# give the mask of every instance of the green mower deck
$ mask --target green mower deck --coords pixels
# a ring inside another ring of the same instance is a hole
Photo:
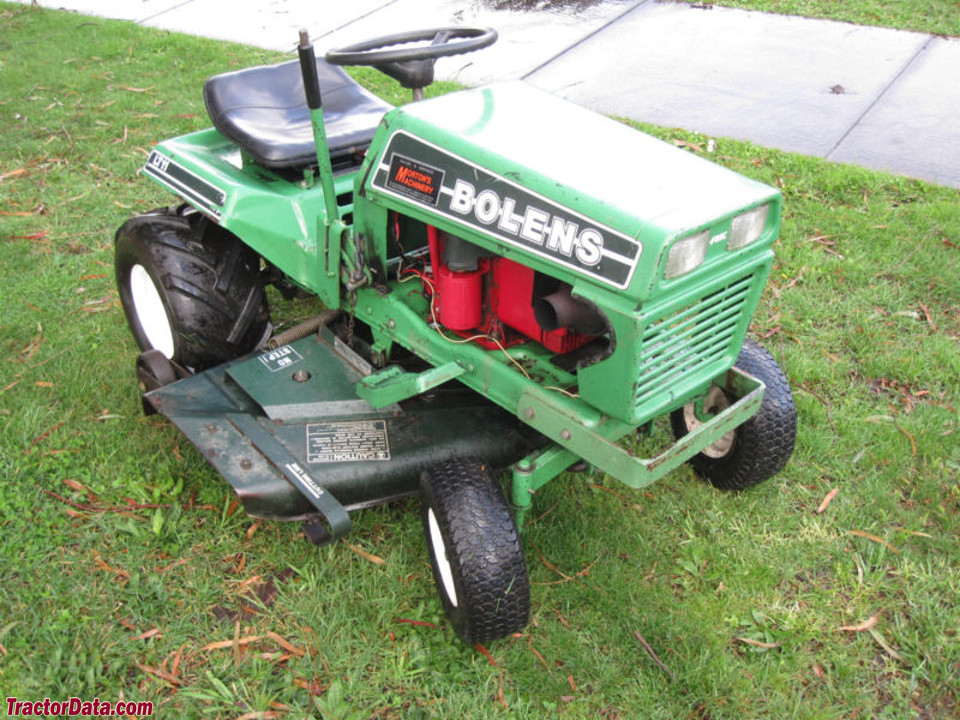
[[[356,395],[357,382],[370,368],[326,329],[318,336],[311,336],[273,350],[241,358],[145,394],[145,403],[175,424],[232,486],[250,516],[292,521],[322,517],[333,540],[350,530],[349,511],[416,493],[421,472],[455,457],[482,457],[496,467],[505,467],[547,443],[543,437],[478,395],[455,385],[377,410]]]

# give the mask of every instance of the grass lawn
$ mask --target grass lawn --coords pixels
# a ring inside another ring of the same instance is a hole
[[[706,0],[684,0],[695,6],[708,8],[715,5],[770,12],[779,14],[832,19],[864,25],[869,25],[948,36],[960,36],[960,4],[955,0]]]
[[[0,685],[6,697],[152,700],[157,717],[264,718],[691,718],[948,718],[960,709],[960,192],[727,140],[649,128],[655,134],[782,189],[786,211],[777,262],[752,330],[781,360],[793,385],[799,416],[798,451],[782,475],[747,493],[717,493],[685,468],[638,494],[597,473],[561,477],[539,494],[524,538],[533,586],[532,622],[522,634],[481,649],[461,645],[447,625],[434,589],[414,500],[354,514],[355,531],[346,541],[317,550],[292,525],[253,521],[240,511],[225,481],[162,419],[141,416],[133,365],[137,351],[125,325],[113,279],[112,232],[131,215],[173,200],[137,174],[153,142],[207,125],[199,89],[207,75],[276,58],[259,50],[28,6],[0,4],[0,474]],[[286,308],[299,317],[311,315],[313,306]],[[380,92],[402,94],[377,80]]]

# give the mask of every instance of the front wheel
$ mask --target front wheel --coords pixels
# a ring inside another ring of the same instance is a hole
[[[505,637],[523,628],[528,623],[530,604],[530,585],[518,532],[501,490],[489,468],[476,459],[459,459],[443,463],[430,469],[421,476],[422,519],[436,584],[445,611],[459,637],[466,643],[482,643]]]
[[[796,434],[796,411],[788,380],[774,357],[758,343],[747,338],[736,363],[736,367],[762,381],[766,386],[760,409],[753,417],[706,448],[689,461],[695,471],[718,488],[736,490],[745,489],[765,480],[782,471],[793,452]],[[718,413],[730,405],[729,399],[719,387],[713,386],[705,398],[698,403],[691,403],[671,414],[671,424],[675,437],[679,439],[695,429],[710,416]]]
[[[130,219],[117,231],[115,239],[115,267],[120,299],[133,335],[141,350],[156,350],[178,364],[198,370],[206,369],[249,352],[259,344],[268,330],[269,314],[261,277],[259,256],[232,234],[195,213],[187,214],[182,208],[153,211]]]

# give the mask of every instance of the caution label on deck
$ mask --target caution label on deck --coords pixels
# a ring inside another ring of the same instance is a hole
[[[390,451],[386,420],[373,420],[371,421],[351,421],[312,423],[306,425],[307,463],[327,463],[377,461],[390,461]]]

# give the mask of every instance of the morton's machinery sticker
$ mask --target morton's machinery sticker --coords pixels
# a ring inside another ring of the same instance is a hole
[[[393,153],[390,162],[386,183],[387,187],[417,202],[435,207],[439,197],[439,192],[443,184],[444,172],[439,169],[423,164],[398,153]]]
[[[524,249],[619,288],[627,287],[638,262],[642,248],[637,240],[599,224],[576,212],[472,163],[399,130],[391,138],[373,180],[374,187],[394,196],[425,206],[449,219],[495,239]]]

